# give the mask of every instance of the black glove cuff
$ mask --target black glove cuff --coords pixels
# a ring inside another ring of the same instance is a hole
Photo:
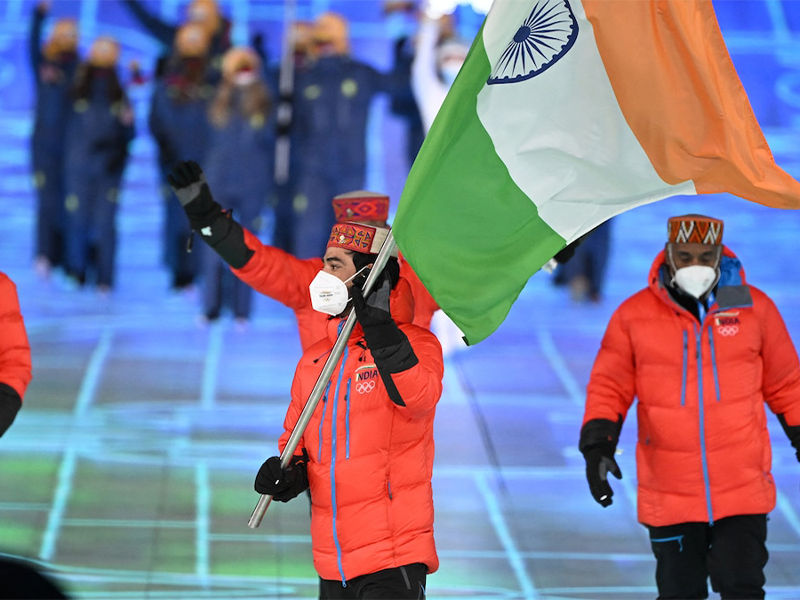
[[[419,360],[407,338],[404,338],[401,342],[382,348],[370,350],[380,371],[391,374],[405,371],[417,365]]]
[[[593,449],[599,447],[606,449],[610,449],[610,455],[613,456],[618,442],[623,420],[619,414],[616,422],[606,419],[594,419],[589,421],[584,424],[581,430],[579,444],[579,449],[584,456]]]
[[[13,423],[22,403],[19,395],[15,389],[5,383],[0,383],[0,436],[2,436],[5,432]]]
[[[235,268],[242,268],[255,253],[245,245],[243,229],[239,223],[232,219],[230,211],[223,212],[215,210],[201,220],[191,220],[192,229],[197,232],[203,241],[211,247],[231,266]]]
[[[362,325],[362,329],[368,346],[371,351],[379,350],[386,347],[396,345],[407,339],[406,335],[400,330],[395,321],[390,319],[381,323],[366,325]]]
[[[198,199],[188,204],[184,208],[187,216],[193,229],[199,231],[202,227],[210,225],[221,215],[227,214],[217,202],[212,200],[210,194],[208,196],[209,201],[200,203]]]
[[[225,262],[235,269],[239,269],[245,266],[255,252],[247,246],[244,240],[244,231],[241,225],[233,219],[228,217],[229,225],[224,236],[215,243],[208,242]]]
[[[784,430],[792,445],[797,451],[796,456],[800,462],[800,425],[796,426],[791,426],[787,424],[784,414],[778,414],[778,418]]]

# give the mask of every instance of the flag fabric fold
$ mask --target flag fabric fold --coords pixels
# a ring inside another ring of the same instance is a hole
[[[632,208],[675,195],[726,192],[776,208],[800,208],[800,184],[776,165],[725,47],[710,0],[495,0],[462,68],[436,118],[407,179],[392,228],[399,248],[439,305],[473,344],[487,338],[502,322],[529,278],[563,247],[614,216]]]

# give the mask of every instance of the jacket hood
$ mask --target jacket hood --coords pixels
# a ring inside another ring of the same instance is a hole
[[[748,305],[752,302],[743,267],[738,258],[727,246],[723,245],[723,251],[720,263],[720,277],[715,289],[715,297],[719,307]],[[651,266],[648,279],[648,286],[658,297],[669,298],[665,279],[669,274],[665,250],[662,250],[655,258]]]

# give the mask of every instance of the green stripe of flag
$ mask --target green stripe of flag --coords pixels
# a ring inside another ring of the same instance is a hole
[[[478,119],[477,96],[491,72],[483,45],[481,31],[476,38],[467,60],[436,118],[407,179],[393,224],[393,234],[404,256],[439,305],[461,330],[470,345],[487,338],[502,322],[529,278],[565,244],[565,240],[539,219],[536,207],[511,179],[507,168],[495,152],[493,142]]]

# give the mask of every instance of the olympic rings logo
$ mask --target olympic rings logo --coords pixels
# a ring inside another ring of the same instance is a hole
[[[375,386],[375,380],[371,380],[366,382],[358,382],[356,385],[356,390],[359,394],[363,394],[371,392]]]
[[[737,334],[739,329],[737,325],[724,325],[718,327],[718,331],[720,335],[727,337],[733,336]]]

